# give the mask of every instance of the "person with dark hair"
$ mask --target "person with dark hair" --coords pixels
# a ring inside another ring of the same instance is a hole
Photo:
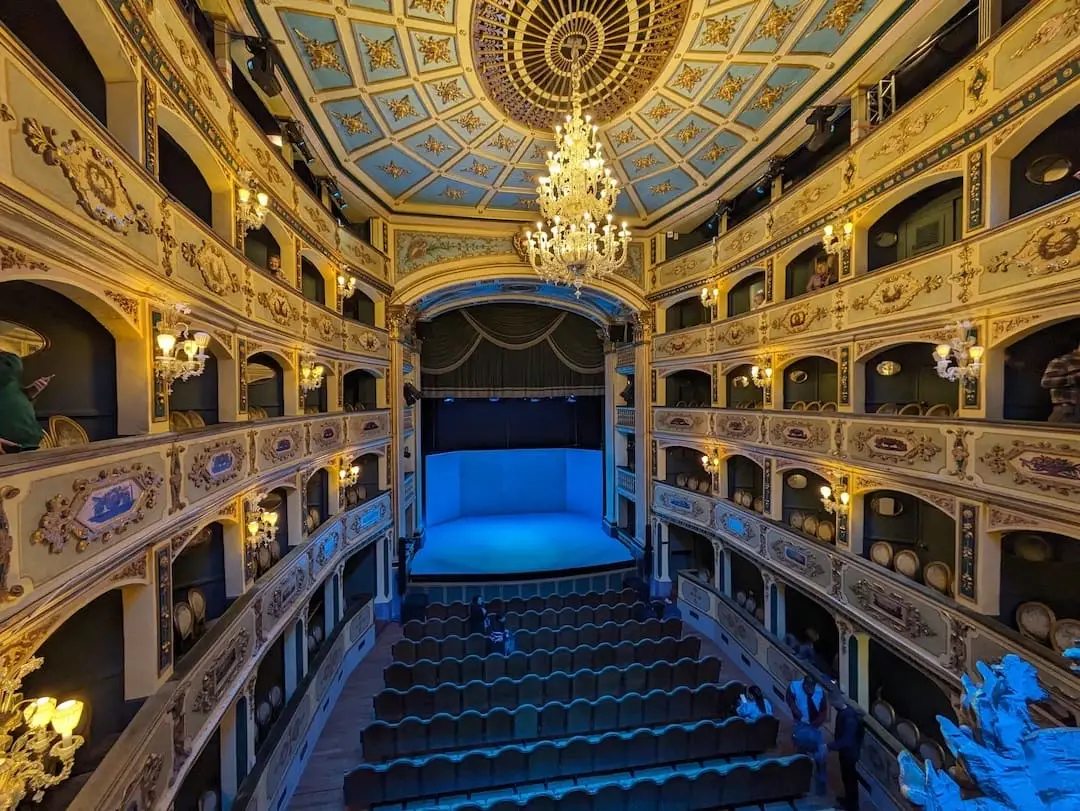
[[[844,791],[844,796],[840,801],[840,807],[846,811],[859,811],[859,786],[857,764],[861,750],[865,729],[862,719],[859,714],[838,688],[830,697],[831,704],[837,712],[835,722],[833,741],[828,746],[828,750],[837,752]]]
[[[772,705],[765,697],[761,688],[756,685],[751,685],[744,694],[740,696],[737,712],[738,716],[749,722],[753,722],[762,717],[772,715]]]
[[[789,685],[786,696],[786,702],[794,719],[792,738],[793,745],[798,752],[809,755],[814,761],[816,790],[818,794],[824,795],[827,790],[825,763],[825,750],[822,728],[828,717],[828,704],[824,690],[811,673],[807,673],[802,679],[795,680]]]
[[[469,609],[468,626],[470,634],[483,633],[485,632],[486,609],[482,598],[478,596],[474,596],[470,602]]]
[[[0,351],[0,453],[12,453],[39,448],[44,433],[37,421],[33,401],[49,384],[51,377],[40,377],[28,386],[22,386],[23,365],[20,356],[12,352]]]
[[[502,614],[488,614],[487,621],[487,634],[489,642],[488,649],[489,654],[493,654],[497,653],[506,655],[507,651],[506,649],[507,633],[504,619]]]

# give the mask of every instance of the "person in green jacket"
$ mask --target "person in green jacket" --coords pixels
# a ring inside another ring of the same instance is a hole
[[[22,359],[13,353],[0,350],[0,453],[11,453],[38,448],[43,436],[43,431],[36,419],[33,401],[49,384],[51,377],[41,377],[26,387],[21,386],[23,370]]]

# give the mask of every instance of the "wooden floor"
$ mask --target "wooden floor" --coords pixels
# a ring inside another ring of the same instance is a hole
[[[340,811],[344,810],[343,791],[343,776],[348,769],[362,760],[360,741],[362,729],[374,719],[373,697],[384,688],[383,671],[392,661],[391,648],[402,636],[401,625],[392,623],[385,626],[378,635],[375,647],[350,676],[309,760],[290,805],[291,811]],[[722,660],[721,681],[737,680],[749,682],[746,673],[707,637],[702,637],[701,657],[714,656]],[[774,701],[774,711],[780,721],[779,754],[789,754],[794,751],[791,745],[791,719],[786,707]],[[819,802],[799,803],[799,809],[833,809],[833,802],[824,798]],[[838,767],[830,761],[830,790],[839,794],[840,785]],[[863,808],[872,808],[868,801],[863,803]],[[694,633],[693,628],[685,627],[687,633]]]

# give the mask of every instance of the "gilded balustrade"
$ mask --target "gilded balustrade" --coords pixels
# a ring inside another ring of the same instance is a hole
[[[391,519],[389,492],[367,503],[333,518],[298,546],[224,613],[201,640],[203,655],[148,698],[74,800],[70,811],[90,811],[102,808],[121,808],[138,811],[167,806],[228,708],[242,691],[253,689],[254,670],[275,639],[304,611],[311,596],[346,558],[370,542],[389,542],[388,530]],[[160,582],[159,611],[171,611],[171,583],[160,575],[169,569],[168,543],[155,551],[155,582]],[[171,636],[171,622],[163,625]],[[365,630],[358,626],[356,637]]]
[[[9,625],[4,634],[10,640],[36,624],[38,618],[80,590],[94,585],[103,573],[122,570],[127,560],[145,562],[146,548],[160,538],[169,536],[179,549],[202,525],[219,518],[243,525],[236,497],[295,477],[298,471],[330,465],[343,454],[379,449],[389,442],[389,411],[374,411],[278,419],[256,423],[225,424],[183,433],[119,439],[71,448],[60,448],[0,457],[0,615]]]
[[[1075,44],[1068,38],[1066,21],[1076,14],[1071,0],[1047,0],[1027,6],[1004,30],[973,55],[951,69],[880,126],[758,214],[719,237],[715,243],[654,266],[649,276],[650,299],[657,300],[691,291],[705,280],[728,277],[750,267],[774,271],[772,259],[793,256],[792,246],[811,244],[840,209],[854,218],[858,240],[861,218],[878,206],[880,199],[907,184],[915,191],[926,176],[952,177],[967,175],[964,231],[972,233],[992,224],[988,169],[1000,148],[1032,116],[1039,116],[1038,106],[1079,79]]]
[[[964,672],[970,672],[977,660],[992,661],[1020,647],[1039,670],[1041,681],[1051,694],[1051,703],[1066,717],[1080,718],[1080,678],[1070,672],[1064,659],[996,625],[935,591],[921,586],[841,548],[819,543],[731,502],[656,482],[652,507],[657,519],[679,524],[735,548],[781,580],[791,582],[812,593],[837,616],[864,627],[916,658],[926,669],[956,683]]]

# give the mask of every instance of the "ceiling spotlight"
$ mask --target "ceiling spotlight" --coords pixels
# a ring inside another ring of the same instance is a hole
[[[315,158],[307,144],[305,136],[302,128],[298,122],[292,119],[279,118],[278,122],[280,126],[283,138],[290,143],[293,148],[300,152],[306,163],[310,164],[314,162]]]
[[[337,204],[338,208],[343,210],[348,207],[348,203],[344,199],[339,187],[336,181],[329,177],[319,177],[318,180],[321,186],[325,188],[330,198]]]
[[[244,41],[251,56],[247,62],[247,68],[252,79],[267,96],[273,97],[279,95],[281,91],[281,85],[275,74],[275,68],[277,64],[277,52],[272,40],[264,38],[246,36]]]
[[[780,176],[783,170],[784,156],[776,156],[769,159],[768,165],[764,174],[760,179],[755,186],[755,191],[759,196],[764,196],[770,193],[773,180]]]
[[[825,146],[834,129],[830,120],[838,108],[834,105],[825,105],[814,108],[805,122],[813,127],[813,133],[807,144],[807,149],[812,152],[818,151]]]

